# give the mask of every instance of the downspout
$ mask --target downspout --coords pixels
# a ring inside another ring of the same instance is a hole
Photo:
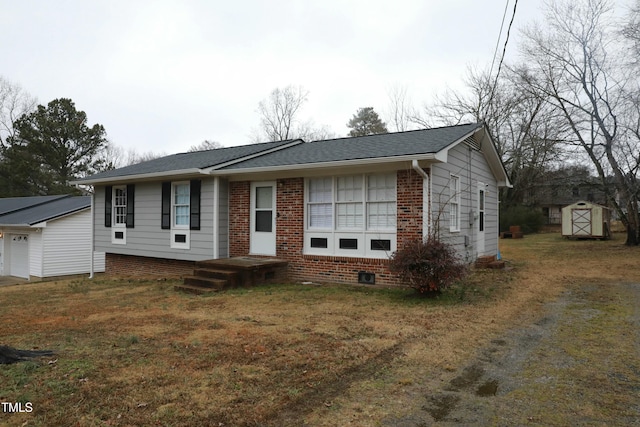
[[[213,199],[214,206],[213,207],[213,258],[218,260],[219,256],[219,243],[220,239],[219,234],[220,229],[219,218],[219,210],[220,206],[219,199],[219,177],[215,176],[214,180]]]
[[[94,259],[95,255],[94,246],[95,222],[94,215],[94,211],[95,185],[94,187],[94,191],[91,195],[91,206],[90,210],[91,222],[91,233],[90,242],[91,246],[90,251],[90,272],[89,279],[94,279]]]
[[[429,219],[430,217],[430,201],[429,194],[430,196],[429,186],[430,182],[429,179],[429,175],[419,166],[418,161],[414,159],[412,162],[412,167],[423,179],[423,238],[428,236],[431,226]]]

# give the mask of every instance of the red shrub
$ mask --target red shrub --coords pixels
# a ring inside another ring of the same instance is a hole
[[[461,262],[452,246],[434,238],[428,238],[424,240],[413,240],[409,242],[402,248],[392,254],[389,267],[392,272],[397,273],[405,284],[415,289],[422,294],[437,294],[465,275],[466,270],[465,265]]]

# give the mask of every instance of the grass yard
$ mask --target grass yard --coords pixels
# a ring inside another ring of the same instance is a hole
[[[0,402],[31,402],[32,413],[0,413],[0,425],[28,426],[190,426],[383,425],[385,419],[418,410],[427,385],[448,380],[483,347],[509,328],[534,320],[546,302],[554,300],[565,287],[577,281],[639,281],[640,248],[624,248],[621,238],[611,241],[567,241],[555,234],[542,234],[519,240],[501,240],[502,255],[514,269],[510,271],[479,271],[435,301],[416,298],[407,290],[385,290],[362,287],[283,284],[195,297],[174,292],[172,281],[79,280],[0,287],[0,343],[23,349],[55,349],[56,356],[12,365],[0,365]]]

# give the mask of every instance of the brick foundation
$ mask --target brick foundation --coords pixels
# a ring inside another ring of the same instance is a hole
[[[187,261],[136,256],[106,253],[106,269],[105,273],[108,275],[122,277],[151,277],[180,278],[193,274],[194,266],[194,261]]]

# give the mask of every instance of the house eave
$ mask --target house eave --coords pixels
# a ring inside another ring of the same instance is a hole
[[[90,178],[73,181],[69,183],[77,186],[82,185],[88,185],[103,184],[118,183],[140,181],[151,181],[159,179],[174,178],[182,178],[198,176],[204,174],[208,174],[208,169],[191,168],[191,169],[176,170],[172,171],[157,172],[142,174],[127,175],[114,177],[109,177],[92,179]]]

